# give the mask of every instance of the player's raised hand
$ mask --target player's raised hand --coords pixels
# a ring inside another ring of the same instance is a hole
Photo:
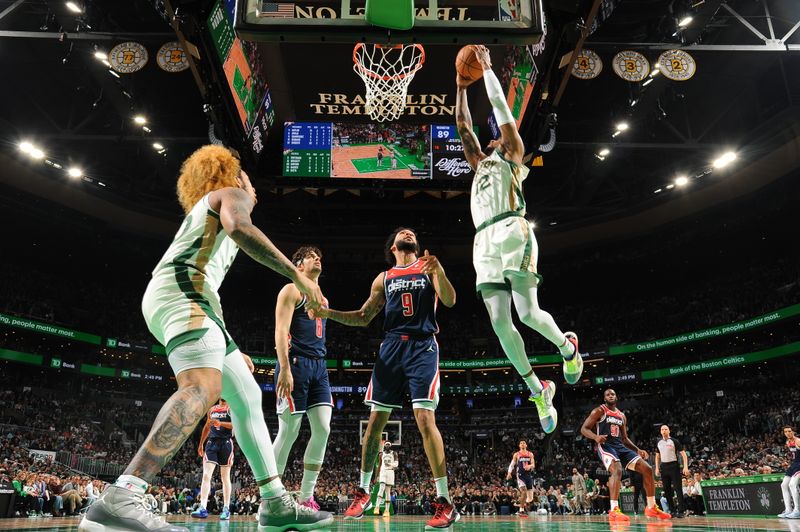
[[[255,368],[251,358],[247,355],[243,353],[240,353],[242,356],[251,374],[254,373]]]
[[[437,257],[433,255],[430,255],[428,250],[426,249],[423,255],[419,260],[423,262],[422,274],[428,274],[428,275],[441,273],[443,269]]]
[[[479,78],[473,79],[468,79],[461,76],[457,73],[456,76],[456,84],[458,88],[464,88],[464,89],[476,81]]]
[[[276,392],[278,397],[281,398],[285,397],[289,398],[293,390],[293,376],[290,368],[284,368],[282,367],[279,373],[276,385]]]
[[[483,45],[473,45],[473,47],[477,61],[480,63],[484,70],[488,70],[492,68],[491,58],[489,50]]]

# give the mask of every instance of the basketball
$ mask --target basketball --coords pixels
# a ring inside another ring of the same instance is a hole
[[[475,81],[483,76],[483,68],[477,59],[473,46],[469,45],[461,48],[457,56],[455,64],[457,72],[461,77],[471,81]]]

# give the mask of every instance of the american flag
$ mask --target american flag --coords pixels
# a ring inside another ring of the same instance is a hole
[[[295,12],[295,4],[291,3],[284,3],[262,2],[259,16],[271,18],[294,18]]]

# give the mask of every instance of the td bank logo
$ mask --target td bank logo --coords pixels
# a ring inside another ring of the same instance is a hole
[[[130,371],[128,370],[121,370],[121,378],[130,378]]]
[[[107,347],[114,348],[118,347],[117,346],[117,339],[113,338],[107,338]]]
[[[50,367],[53,368],[61,368],[62,363],[61,359],[56,358],[52,358],[51,361]]]
[[[770,508],[770,496],[768,490],[764,487],[762,487],[757,490],[757,497],[759,502],[763,508],[768,509]]]
[[[595,383],[598,384],[603,384],[605,381],[604,377],[600,376],[595,378]]]

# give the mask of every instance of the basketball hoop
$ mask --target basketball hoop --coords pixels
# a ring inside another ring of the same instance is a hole
[[[365,108],[371,119],[377,121],[394,121],[401,116],[405,108],[408,88],[416,72],[423,66],[425,59],[425,51],[421,44],[401,45],[388,45],[357,43],[353,51],[354,70],[364,82],[366,89]]]

